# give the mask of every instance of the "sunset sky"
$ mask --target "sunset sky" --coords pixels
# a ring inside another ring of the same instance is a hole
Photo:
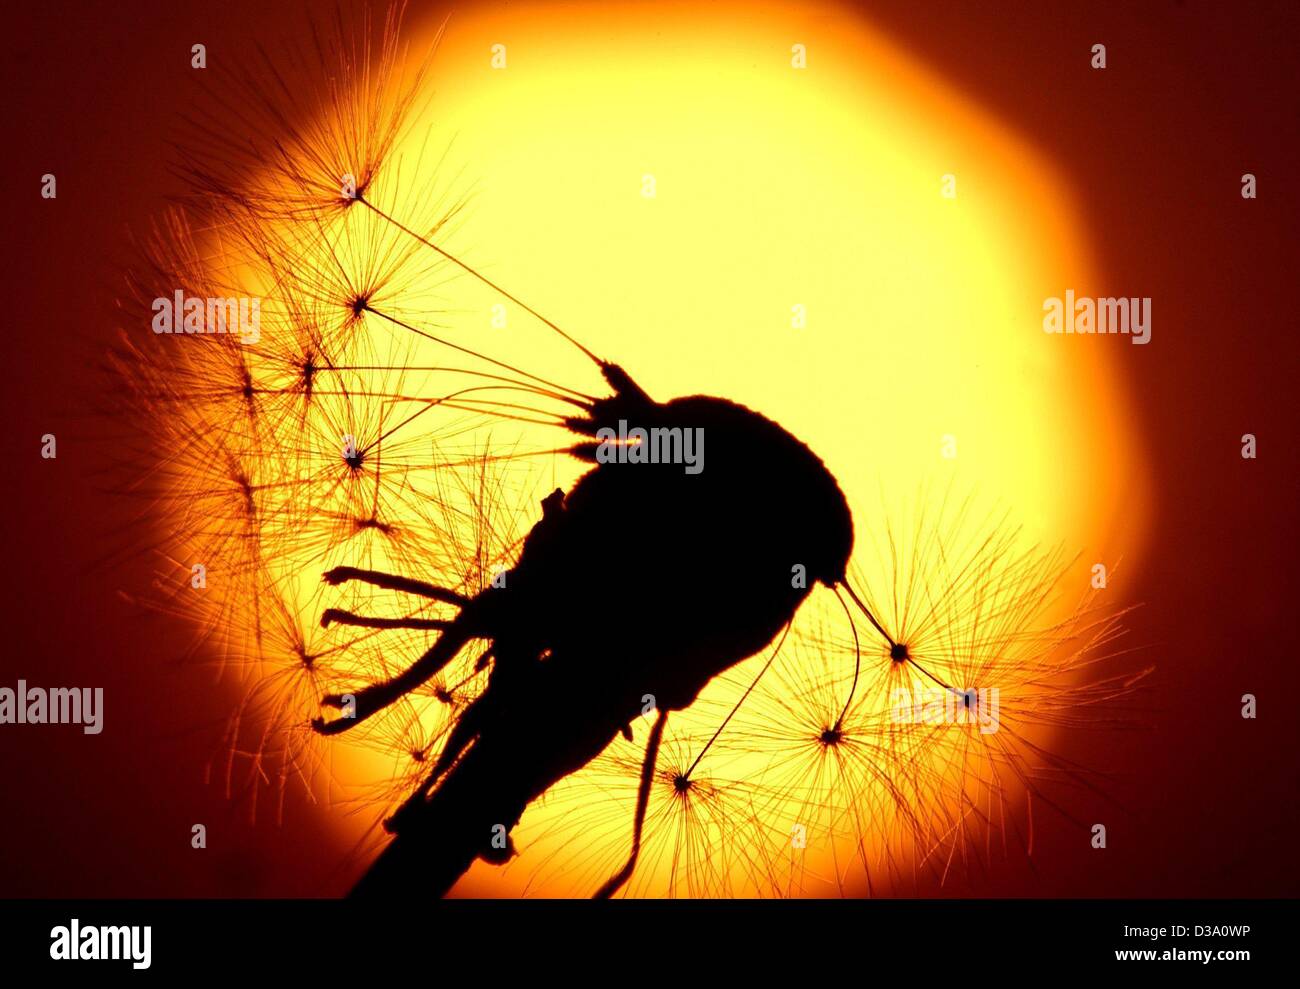
[[[1105,792],[1073,791],[1062,814],[1035,810],[1033,868],[1016,848],[987,855],[987,865],[903,891],[925,895],[1274,895],[1295,881],[1295,778],[1275,756],[1294,736],[1282,711],[1297,684],[1281,629],[1293,582],[1295,452],[1288,442],[1295,349],[1286,321],[1296,97],[1268,30],[1200,4],[1062,15],[1029,4],[920,14],[903,4],[854,5],[742,5],[463,5],[450,12],[414,118],[374,195],[394,216],[427,216],[435,200],[466,203],[440,242],[603,356],[624,365],[653,397],[720,394],[763,412],[809,444],[838,479],[854,512],[861,579],[888,582],[888,533],[971,497],[963,539],[1003,516],[1019,527],[1016,546],[1065,552],[1065,591],[1042,617],[1063,619],[1100,561],[1113,573],[1101,605],[1127,614],[1117,673],[1156,669],[1123,711],[1130,731],[1035,730],[1032,740],[1097,771]],[[153,335],[119,308],[136,240],[185,187],[172,167],[181,117],[210,97],[190,64],[190,45],[203,41],[210,62],[248,57],[256,42],[302,36],[303,14],[237,2],[214,10],[146,4],[129,24],[109,15],[38,12],[5,61],[22,96],[14,155],[22,253],[11,262],[15,377],[4,401],[22,450],[13,471],[10,607],[17,624],[0,681],[104,687],[105,732],[5,726],[0,739],[10,792],[30,794],[32,812],[4,815],[5,891],[15,895],[335,895],[347,889],[376,847],[377,794],[394,776],[392,752],[345,743],[319,751],[331,784],[224,793],[222,728],[248,684],[194,644],[196,616],[154,609],[157,576],[185,555],[170,517],[137,497],[131,457],[164,438],[124,429],[102,366],[119,333],[150,347]],[[551,381],[597,390],[600,378],[579,353],[514,306],[493,326],[495,293],[440,266],[409,275],[406,291],[447,333]],[[1043,333],[1043,302],[1065,294],[1152,298],[1152,341]],[[591,862],[549,872],[524,851],[505,871],[479,862],[457,891],[466,895],[590,895]],[[533,523],[531,491],[572,484],[580,465],[556,456],[511,479],[520,533]],[[519,834],[545,835],[609,766],[526,814]],[[413,60],[431,44],[449,9],[415,4],[406,16]],[[828,593],[805,604],[800,627],[844,634],[841,606]],[[688,725],[701,732],[744,688],[744,675],[717,687]],[[491,442],[541,447],[555,438],[505,424]],[[1088,849],[1087,825],[1106,820],[1111,839],[1103,857]],[[198,402],[174,425],[179,435],[204,423]],[[58,199],[41,201],[36,180],[57,173]],[[44,433],[58,434],[57,461],[35,455]],[[407,350],[412,366],[437,362],[435,347]],[[211,835],[203,854],[189,848],[195,821]],[[1259,697],[1259,719],[1240,718],[1244,693]],[[1258,199],[1240,196],[1242,174],[1258,176]],[[593,857],[606,862],[623,839],[615,832]],[[1241,458],[1245,433],[1258,437],[1258,457]],[[303,599],[298,617],[310,624],[321,602]],[[1097,42],[1107,44],[1107,67],[1088,64]]]

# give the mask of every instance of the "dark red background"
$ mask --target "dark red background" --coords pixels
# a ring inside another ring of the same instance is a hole
[[[1131,638],[1159,668],[1142,732],[1065,743],[1068,751],[1117,769],[1111,789],[1126,810],[1085,798],[1075,810],[1110,827],[1109,849],[1094,854],[1070,828],[1040,826],[1037,871],[1011,864],[949,891],[992,895],[1240,896],[1297,894],[1297,686],[1294,617],[1296,530],[1296,312],[1297,126],[1300,119],[1295,53],[1300,42],[1295,3],[933,4],[894,0],[870,5],[869,18],[1052,154],[1076,184],[1105,280],[1156,300],[1152,345],[1119,348],[1135,397],[1157,503],[1151,542],[1136,574]],[[201,776],[235,687],[167,668],[159,658],[180,653],[190,633],[178,623],[142,617],[117,595],[148,580],[148,560],[130,546],[148,536],[126,524],[134,506],[113,495],[113,425],[103,420],[98,367],[112,334],[130,226],[140,227],[179,186],[167,173],[169,129],[196,93],[189,46],[201,40],[212,58],[242,57],[256,40],[277,39],[304,23],[304,9],[245,0],[208,4],[147,0],[124,5],[50,3],[9,11],[4,52],[6,308],[5,622],[0,684],[103,685],[107,696],[105,733],[86,737],[76,727],[0,728],[0,896],[281,895],[341,892],[351,870],[322,810],[291,799],[281,826],[266,812],[256,822]],[[1258,175],[1259,199],[1245,202],[1238,193],[1241,173]],[[190,849],[190,824],[208,824],[209,849]],[[1240,459],[1239,436],[1258,435],[1259,459]],[[39,437],[58,434],[58,460],[39,458]],[[58,200],[38,197],[42,173],[58,175]],[[1109,68],[1090,70],[1088,48],[1107,44]],[[1259,697],[1258,720],[1238,716],[1243,692]]]

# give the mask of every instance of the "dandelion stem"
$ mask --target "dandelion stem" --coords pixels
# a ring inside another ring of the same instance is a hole
[[[841,729],[844,720],[852,704],[860,674],[861,656],[860,643],[855,624],[848,606],[840,595],[838,588],[832,587],[839,602],[844,609],[850,624],[854,640],[855,652],[855,666],[853,679],[848,697],[842,710],[835,723],[834,727],[837,731]]]
[[[496,366],[538,382],[551,388],[565,391],[591,401],[591,396],[535,375],[502,361],[497,360],[429,333],[397,317],[376,308],[367,303],[362,307],[365,311],[436,343],[469,355]]]
[[[853,601],[865,615],[871,624],[883,638],[887,641],[891,648],[897,645],[895,641],[883,627],[868,608],[853,590],[846,580],[839,582]]]
[[[385,589],[409,593],[461,607],[469,603],[469,598],[455,591],[410,578],[347,566],[339,566],[325,573],[322,577],[327,584],[336,585],[347,581],[356,580]]]
[[[753,681],[738,700],[732,709],[697,756],[683,776],[689,779],[701,760],[737,712],[765,674],[779,654],[792,624],[787,623],[781,637],[771,655]]]
[[[332,623],[378,629],[412,629],[445,630],[452,624],[447,620],[423,618],[412,616],[397,618],[386,618],[362,616],[343,610],[330,608],[321,615],[321,627],[327,627]]]
[[[359,194],[355,198],[378,216],[436,252],[520,307],[543,323],[580,351],[595,364],[602,366],[605,362],[567,333],[556,324],[472,267],[399,221]]]

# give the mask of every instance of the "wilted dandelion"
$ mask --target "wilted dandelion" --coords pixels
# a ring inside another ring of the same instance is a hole
[[[465,201],[404,187],[396,147],[428,66],[399,43],[400,5],[377,31],[341,18],[305,54],[269,55],[216,80],[217,102],[197,114],[180,159],[195,195],[147,238],[114,371],[130,386],[123,399],[151,437],[138,490],[165,525],[167,607],[191,616],[218,655],[241,665],[249,688],[225,735],[223,776],[228,791],[301,785],[335,796],[331,754],[345,745],[378,753],[386,769],[347,796],[397,835],[364,883],[370,893],[417,881],[429,893],[448,890],[477,858],[506,868],[524,893],[561,888],[591,895],[792,896],[896,892],[1000,843],[1032,850],[1032,818],[1019,822],[1021,800],[1046,800],[1049,787],[1087,778],[1048,751],[1051,729],[1104,723],[1135,678],[1091,673],[1118,634],[1115,618],[1081,604],[1059,620],[1060,557],[1026,550],[1004,520],[973,523],[966,507],[887,528],[875,559],[855,546],[848,501],[827,469],[802,442],[752,410],[709,396],[655,402],[628,375],[442,246]],[[541,375],[446,324],[462,279],[472,276],[534,316],[603,377],[598,396]],[[597,464],[599,430],[622,418],[667,430],[708,426],[710,467],[696,479],[672,464],[626,470],[600,462],[565,492],[542,480],[557,457]],[[175,339],[142,336],[150,299],[175,291],[201,297],[259,299],[259,338],[198,331]],[[820,582],[821,618],[812,622],[803,606]],[[205,569],[203,595],[186,592],[196,563]],[[945,718],[923,716],[934,697]]]

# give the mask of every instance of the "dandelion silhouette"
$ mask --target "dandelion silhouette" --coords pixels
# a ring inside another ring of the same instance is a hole
[[[355,739],[393,758],[394,772],[365,798],[399,805],[385,823],[392,837],[354,891],[368,897],[445,894],[478,859],[509,868],[523,835],[547,848],[534,877],[575,871],[592,894],[783,895],[891,889],[925,869],[942,877],[996,831],[1032,851],[1032,835],[1004,823],[1015,796],[1088,776],[1038,747],[1036,727],[1093,724],[1134,686],[1134,677],[1078,679],[1118,634],[1114,619],[1081,605],[1065,623],[1042,622],[1063,566],[1057,556],[1015,552],[1015,533],[999,522],[971,546],[950,539],[971,528],[967,516],[918,521],[906,546],[889,532],[882,595],[856,562],[853,516],[837,481],[805,443],[760,413],[718,396],[659,397],[442,245],[464,204],[404,184],[396,149],[429,63],[400,44],[401,5],[378,28],[340,16],[308,52],[262,53],[250,67],[214,73],[215,102],[192,120],[179,159],[194,196],[146,237],[125,318],[144,326],[151,299],[179,288],[198,297],[262,299],[260,339],[202,331],[143,344],[128,333],[113,360],[130,408],[154,435],[151,514],[171,522],[164,606],[190,615],[207,634],[204,649],[245,664],[249,688],[225,735],[223,776],[232,793],[239,764],[247,786],[329,783],[327,747]],[[444,291],[467,275],[520,307],[599,373],[601,395],[569,387],[464,340],[439,322]],[[690,474],[681,463],[600,463],[597,436],[623,422],[648,430],[703,431],[706,469]],[[963,725],[914,723],[891,715],[893,693],[931,686],[963,706]],[[516,478],[505,468],[563,454],[590,467],[572,485],[536,499],[536,477]],[[845,624],[811,634],[796,621],[818,584],[839,598]],[[986,712],[969,687],[1002,685],[999,731],[971,730]],[[524,450],[495,431],[508,425],[550,428],[551,445]],[[206,564],[212,593],[185,596],[192,560]],[[539,832],[525,816],[541,800],[567,810]]]

